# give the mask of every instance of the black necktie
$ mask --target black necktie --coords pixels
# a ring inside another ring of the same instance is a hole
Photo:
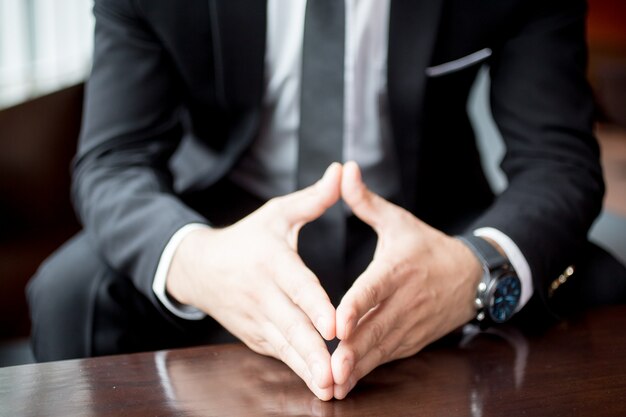
[[[345,0],[307,0],[303,45],[301,89],[300,130],[298,160],[298,188],[306,187],[319,180],[328,166],[333,162],[342,162],[343,140],[345,20]],[[319,219],[305,226],[299,235],[299,253],[306,264],[318,277],[334,303],[339,301],[344,286],[342,282],[344,265],[346,222],[342,203],[333,206]]]

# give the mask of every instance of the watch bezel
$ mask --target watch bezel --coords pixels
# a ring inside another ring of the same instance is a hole
[[[484,310],[490,321],[499,324],[507,322],[515,313],[521,298],[521,281],[515,271],[508,267],[504,267],[495,271],[491,271],[491,279],[485,292],[484,306]],[[517,288],[518,292],[515,303],[512,307],[511,311],[503,318],[501,320],[500,316],[495,314],[494,309],[497,307],[496,302],[496,292],[507,279],[514,279],[517,284]]]

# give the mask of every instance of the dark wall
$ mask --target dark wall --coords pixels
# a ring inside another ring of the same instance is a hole
[[[622,0],[589,0],[588,33],[590,52],[590,76],[599,106],[601,120],[626,127],[626,2]]]
[[[82,84],[0,111],[0,338],[28,335],[29,325],[24,293],[25,285],[43,259],[78,229],[69,198],[70,164],[75,151],[81,121],[83,88]]]

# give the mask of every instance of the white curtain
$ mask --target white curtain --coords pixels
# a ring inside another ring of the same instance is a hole
[[[86,77],[90,69],[93,37],[93,17],[91,11],[94,0],[0,0],[0,108],[9,106],[81,81]]]

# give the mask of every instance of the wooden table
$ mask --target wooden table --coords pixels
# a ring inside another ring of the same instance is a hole
[[[314,398],[301,381],[282,363],[257,355],[240,345],[226,345],[19,366],[0,369],[0,416],[72,416],[85,415],[108,416],[133,415],[159,416],[170,415],[197,416],[398,416],[402,415],[439,416],[592,416],[626,416],[626,306],[600,309],[552,327],[544,332],[532,334],[513,329],[477,334],[470,332],[451,343],[434,346],[411,358],[386,365],[374,371],[343,401],[322,402]]]

